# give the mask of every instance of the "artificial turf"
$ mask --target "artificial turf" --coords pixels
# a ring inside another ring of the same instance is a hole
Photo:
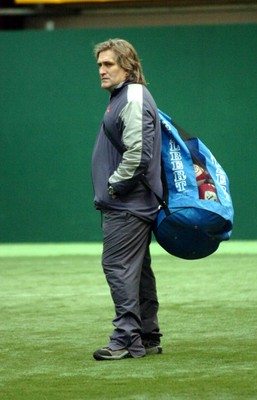
[[[163,354],[148,356],[144,358],[97,362],[92,357],[93,351],[106,344],[112,329],[111,321],[114,313],[107,285],[100,266],[100,253],[94,255],[94,250],[84,252],[61,250],[54,246],[44,247],[31,246],[31,251],[14,253],[15,246],[3,247],[0,259],[1,299],[0,328],[1,332],[0,341],[0,400],[81,400],[85,399],[114,400],[118,399],[139,400],[186,400],[202,400],[257,399],[257,253],[244,251],[240,245],[229,251],[218,252],[207,258],[196,261],[181,260],[164,253],[153,252],[153,266],[156,274],[160,305],[159,319],[163,335]]]

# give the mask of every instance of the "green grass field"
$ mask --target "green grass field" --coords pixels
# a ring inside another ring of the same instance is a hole
[[[97,362],[92,357],[93,351],[107,343],[108,336],[112,330],[113,307],[100,263],[101,245],[0,245],[0,282],[1,287],[0,340],[0,400],[116,400],[120,399],[137,400],[194,400],[257,399],[257,242],[230,242],[222,245],[215,255],[196,261],[186,261],[171,257],[154,244],[152,250],[153,266],[156,274],[160,305],[159,319],[163,334],[164,353],[139,359]]]

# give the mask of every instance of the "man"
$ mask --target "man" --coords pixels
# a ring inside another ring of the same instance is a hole
[[[92,177],[95,195],[95,207],[101,211],[103,218],[103,244],[102,265],[111,293],[116,313],[113,323],[115,328],[106,347],[101,348],[94,352],[94,359],[99,360],[118,360],[130,357],[139,358],[149,354],[157,354],[162,352],[157,314],[159,305],[157,298],[155,278],[151,266],[151,259],[149,249],[151,238],[151,226],[156,217],[159,203],[153,193],[142,183],[141,178],[145,176],[153,189],[160,197],[162,196],[161,173],[161,142],[160,123],[155,102],[147,89],[140,62],[133,46],[125,40],[115,39],[95,45],[95,54],[99,70],[102,88],[110,92],[110,100],[95,145],[92,158]],[[107,137],[106,132],[110,132],[112,137],[122,148],[121,155],[111,140]]]

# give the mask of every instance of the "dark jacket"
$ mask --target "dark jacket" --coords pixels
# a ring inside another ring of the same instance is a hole
[[[151,221],[155,219],[159,204],[153,193],[143,185],[140,179],[144,173],[155,193],[162,197],[161,172],[161,135],[160,124],[157,107],[149,91],[144,85],[125,82],[122,86],[113,90],[103,121],[107,129],[111,132],[115,139],[123,148],[122,157],[104,133],[103,124],[96,140],[92,158],[92,177],[95,196],[94,202],[97,209],[108,210],[125,210],[144,219]],[[117,191],[118,198],[114,199],[107,193],[109,184]]]

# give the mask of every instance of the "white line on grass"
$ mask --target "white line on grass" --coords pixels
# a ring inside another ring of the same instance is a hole
[[[0,244],[0,258],[9,257],[34,257],[56,256],[71,255],[100,255],[102,251],[102,243],[28,243],[26,244]],[[215,254],[257,254],[257,241],[234,241],[233,240],[226,242],[222,242]],[[154,242],[151,245],[151,251],[152,255],[167,255],[166,251],[160,247],[158,243]]]

